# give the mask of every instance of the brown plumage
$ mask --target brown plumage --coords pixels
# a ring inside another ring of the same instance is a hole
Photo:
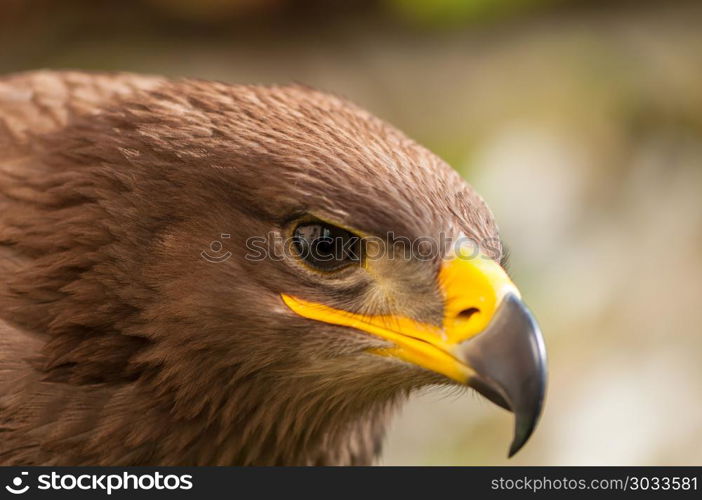
[[[414,237],[464,234],[493,244],[494,258],[501,253],[495,226],[486,206],[449,166],[390,126],[344,100],[301,86],[273,87],[241,86],[194,80],[172,81],[157,77],[56,72],[34,72],[0,78],[0,464],[202,465],[255,464],[367,464],[378,456],[389,415],[414,388],[448,380],[416,366],[366,353],[368,348],[388,345],[384,340],[348,328],[313,322],[290,312],[279,295],[289,293],[362,314],[397,314],[435,324],[441,321],[443,304],[436,284],[437,262],[384,262],[378,275],[357,271],[329,279],[285,259],[250,261],[244,258],[248,237],[283,233],[294,218],[309,213],[370,234]],[[232,236],[222,242],[232,256],[219,264],[206,261],[200,253],[225,233]]]

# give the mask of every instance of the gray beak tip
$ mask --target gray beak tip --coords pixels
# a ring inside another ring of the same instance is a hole
[[[481,333],[464,344],[462,355],[465,361],[475,370],[477,375],[469,384],[493,402],[514,412],[515,416],[515,424],[514,437],[510,447],[508,457],[514,456],[527,442],[534,430],[541,414],[545,393],[547,375],[546,368],[546,355],[542,336],[539,328],[530,312],[519,298],[509,293],[503,300],[488,327]]]

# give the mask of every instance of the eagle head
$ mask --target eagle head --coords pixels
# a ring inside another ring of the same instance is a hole
[[[0,199],[4,209],[0,242],[18,263],[3,270],[7,283],[0,298],[0,312],[18,340],[9,348],[27,362],[12,365],[13,385],[11,401],[0,392],[0,416],[7,415],[10,441],[0,447],[16,463],[187,464],[358,464],[371,462],[379,452],[388,416],[414,390],[431,384],[471,387],[516,415],[512,455],[527,441],[538,419],[544,395],[545,357],[541,333],[504,268],[504,251],[493,216],[480,196],[445,162],[392,127],[344,99],[301,86],[244,86],[193,80],[133,82],[112,92],[109,79],[98,86],[91,75],[52,76],[64,85],[63,121],[49,130],[27,134],[15,147],[17,153],[5,162],[0,179]],[[99,96],[71,108],[81,85]]]

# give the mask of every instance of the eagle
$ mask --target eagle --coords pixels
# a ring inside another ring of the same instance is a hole
[[[516,415],[511,455],[529,439],[541,412],[546,384],[546,359],[541,331],[505,269],[504,250],[494,218],[482,198],[447,163],[388,124],[344,99],[301,85],[261,86],[132,74],[42,70],[0,77],[0,465],[366,465],[378,459],[390,418],[414,391],[431,385],[473,389]]]

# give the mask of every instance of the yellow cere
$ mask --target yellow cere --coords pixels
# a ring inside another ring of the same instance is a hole
[[[439,284],[444,295],[445,309],[444,324],[440,327],[397,315],[363,315],[333,308],[322,304],[283,294],[282,299],[292,311],[303,317],[331,324],[357,329],[384,339],[392,343],[393,347],[372,350],[375,354],[393,357],[443,375],[460,383],[466,383],[473,373],[472,369],[453,355],[456,345],[481,332],[487,326],[505,294],[509,292],[518,295],[518,291],[504,271],[496,262],[482,256],[472,257],[458,255],[444,262],[439,274]]]
[[[508,293],[520,296],[516,287],[499,264],[493,260],[481,255],[471,257],[459,255],[444,263],[439,274],[439,283],[444,296],[444,329],[449,343],[458,343],[468,339],[485,329],[495,313],[503,297]],[[468,314],[474,308],[475,312]]]

